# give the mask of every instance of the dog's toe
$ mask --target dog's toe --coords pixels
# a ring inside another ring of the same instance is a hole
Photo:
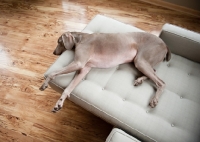
[[[149,104],[151,108],[154,108],[155,106],[153,102],[150,102]]]
[[[158,99],[157,98],[153,98],[150,102],[149,104],[152,108],[156,107],[158,103]]]
[[[61,105],[58,105],[58,106],[59,111],[62,107]]]
[[[59,99],[56,105],[53,109],[52,112],[55,113],[61,109],[62,108],[62,104],[59,103],[61,103]]]
[[[138,85],[142,84],[142,81],[135,80],[134,82],[134,86],[138,86]]]
[[[39,90],[44,91],[48,86],[44,84],[39,88]]]
[[[134,83],[134,86],[138,86],[139,84],[140,83],[136,80]]]
[[[54,109],[51,111],[54,113],[56,113],[56,110]]]
[[[40,87],[39,89],[40,91],[44,91],[44,88]]]
[[[55,113],[61,109],[62,108],[59,104],[58,107],[54,107],[52,111],[54,113]]]

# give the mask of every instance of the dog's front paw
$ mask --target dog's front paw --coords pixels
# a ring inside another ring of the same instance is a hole
[[[149,104],[152,108],[156,107],[158,103],[158,98],[157,97],[153,97]]]
[[[65,100],[61,98],[61,99],[58,100],[55,106],[52,111],[54,113],[55,113],[61,109],[63,105],[64,101]]]
[[[39,90],[43,91],[49,86],[44,83],[39,89]]]

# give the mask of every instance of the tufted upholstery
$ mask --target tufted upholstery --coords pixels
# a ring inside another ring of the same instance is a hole
[[[177,142],[196,142],[200,141],[200,64],[186,58],[188,53],[183,51],[182,56],[173,53],[170,62],[163,62],[156,67],[156,73],[166,84],[166,88],[160,99],[157,107],[152,109],[147,105],[155,92],[155,85],[149,80],[145,81],[141,86],[134,87],[133,83],[136,78],[141,75],[135,68],[133,64],[123,64],[113,68],[105,69],[98,69],[96,68],[92,69],[82,82],[75,88],[71,95],[70,100],[74,102],[110,123],[124,130],[140,140],[144,141]],[[83,31],[88,33],[97,32],[122,32],[141,31],[141,30],[106,17],[98,15],[93,19]],[[45,74],[45,77],[51,72],[59,69],[67,65],[73,60],[74,52],[72,51],[65,51],[48,70]],[[74,73],[70,73],[70,74],[58,76],[50,83],[51,87],[62,94],[63,90],[69,83],[73,77]],[[170,35],[165,36],[166,31],[170,31],[166,28],[172,26],[167,24],[165,27],[165,33],[161,32],[161,36],[165,41]],[[200,52],[195,53],[195,61],[197,61],[200,56]],[[195,41],[197,43],[194,48],[200,49],[199,42]],[[176,45],[177,51],[183,49],[179,49],[180,43]],[[189,45],[184,47],[188,51],[190,47]],[[176,34],[172,30],[170,34]],[[187,30],[191,36],[193,33]],[[167,46],[171,45],[169,40]],[[180,39],[178,38],[173,43]],[[192,53],[188,56],[191,57]]]

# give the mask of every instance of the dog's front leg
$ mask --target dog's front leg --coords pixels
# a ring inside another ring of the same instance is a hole
[[[91,67],[86,67],[82,68],[79,72],[78,70],[74,78],[67,88],[65,89],[60,98],[57,102],[55,106],[52,111],[53,112],[55,113],[56,112],[61,109],[66,98],[70,97],[70,94],[73,90],[85,76],[91,69]]]
[[[49,81],[50,81],[56,77],[57,75],[66,74],[77,70],[81,69],[82,66],[80,65],[82,64],[74,61],[67,66],[58,71],[52,73],[48,75],[45,81],[41,87],[39,88],[42,92],[43,91],[48,87]]]

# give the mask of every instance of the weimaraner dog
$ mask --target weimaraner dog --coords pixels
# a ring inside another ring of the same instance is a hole
[[[58,71],[49,74],[46,79],[44,83],[40,88],[42,91],[46,89],[50,80],[54,79],[57,75],[66,74],[72,72],[77,71],[75,76],[69,85],[64,91],[52,111],[55,112],[61,109],[66,98],[69,97],[71,92],[93,67],[98,68],[108,68],[116,66],[120,64],[126,63],[133,62],[135,66],[143,75],[135,80],[134,85],[136,86],[142,83],[147,78],[151,79],[157,86],[157,90],[155,94],[151,100],[149,104],[152,108],[158,104],[158,100],[165,87],[165,83],[155,74],[154,66],[166,59],[168,62],[171,57],[171,53],[164,42],[159,38],[149,33],[141,32],[119,33],[98,33],[90,34],[78,32],[66,32],[60,36],[58,40],[58,44],[53,54],[57,55],[61,55],[65,50],[70,50],[75,48],[75,54],[74,59],[69,65]]]

